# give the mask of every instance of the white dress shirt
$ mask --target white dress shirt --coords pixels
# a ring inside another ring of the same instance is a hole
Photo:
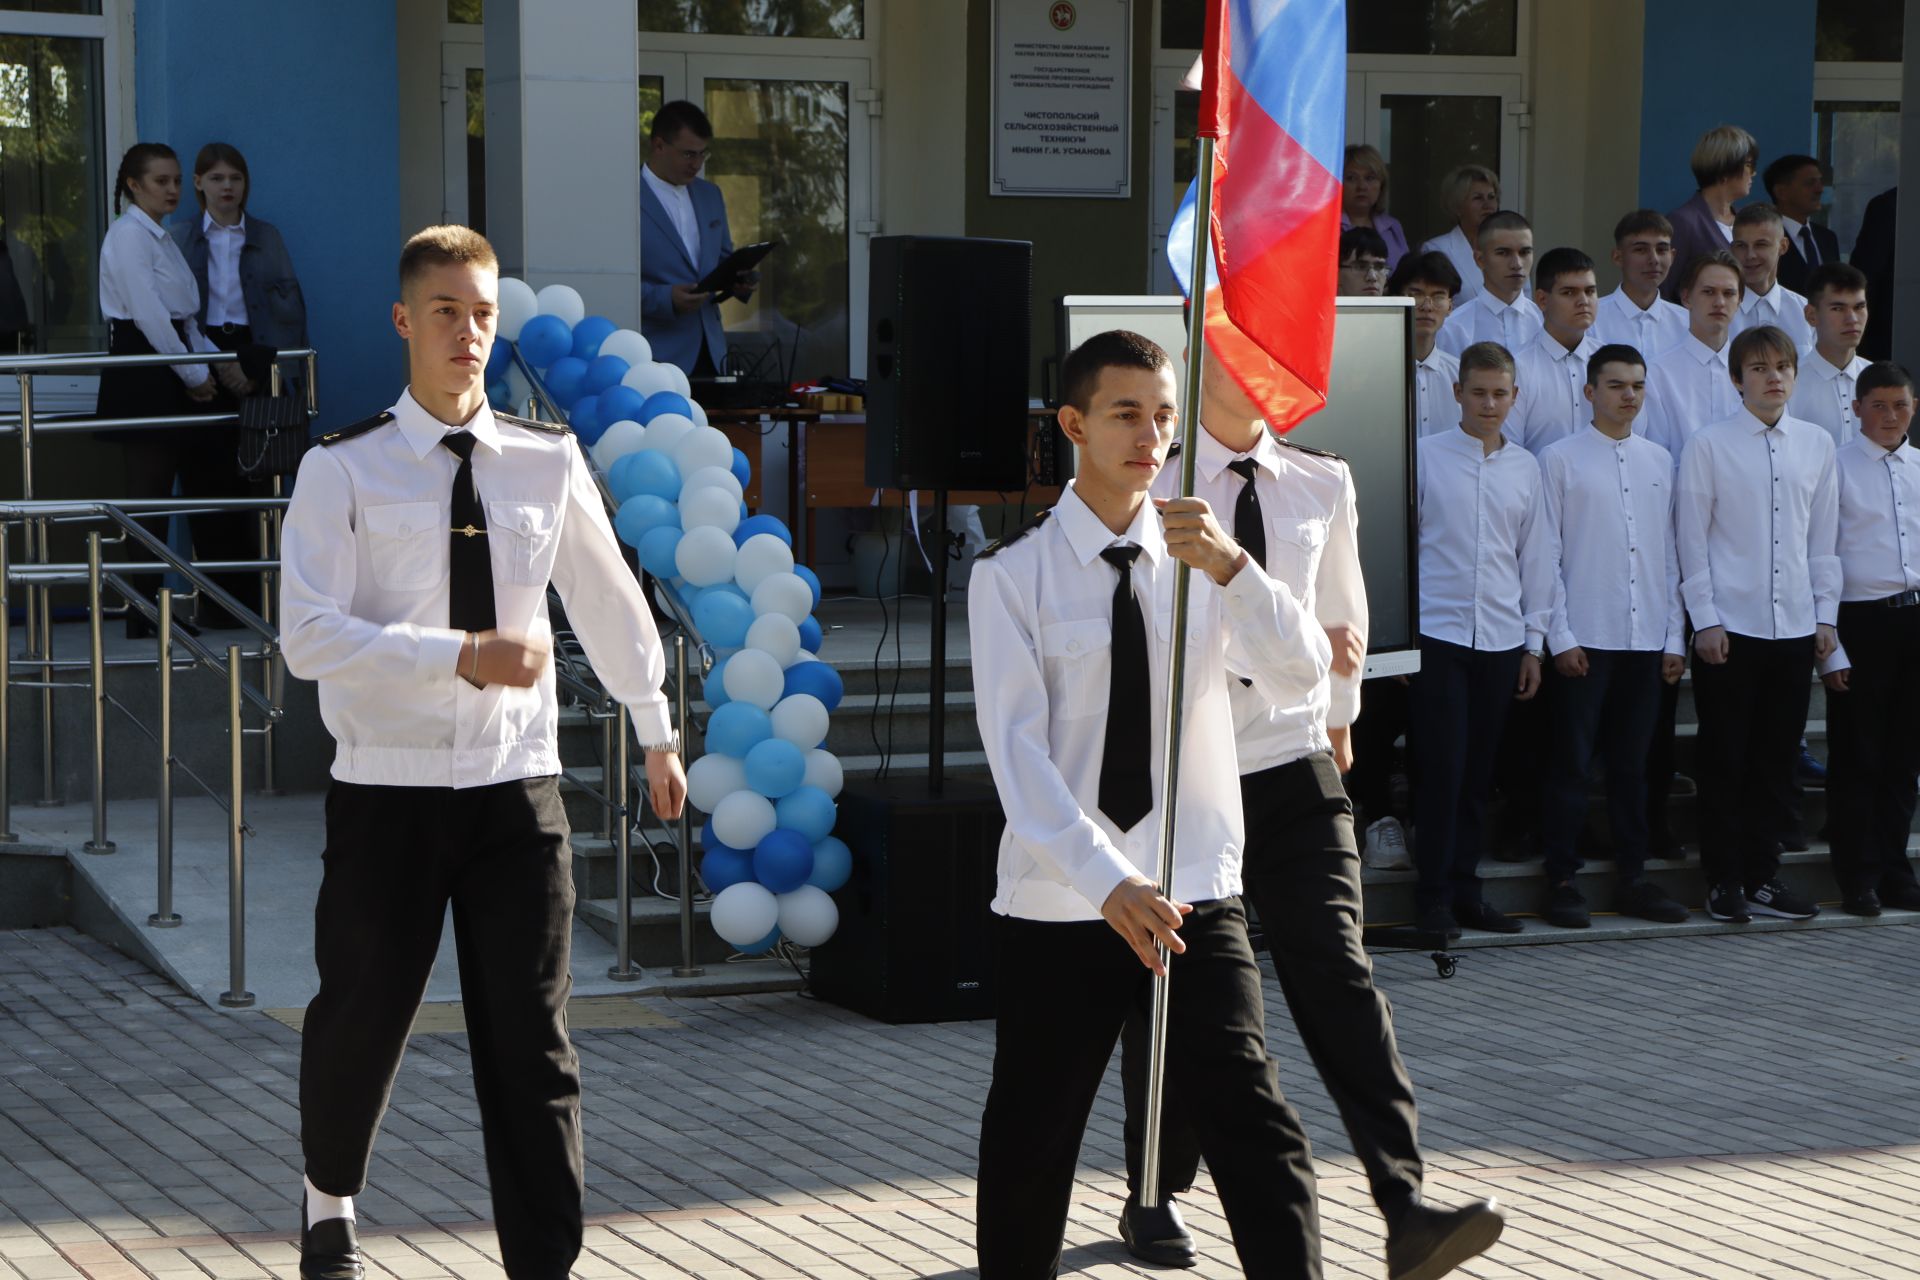
[[[1265,432],[1249,455],[1232,452],[1203,429],[1197,432],[1195,495],[1207,501],[1224,527],[1232,533],[1236,506],[1246,481],[1227,464],[1248,456],[1258,464],[1254,479],[1265,528],[1267,574],[1288,588],[1320,626],[1346,625],[1366,636],[1369,614],[1358,550],[1355,490],[1344,460],[1284,445]],[[1332,748],[1326,729],[1350,726],[1359,713],[1359,677],[1329,674],[1280,703],[1270,701],[1236,678],[1229,683],[1241,775],[1250,774]],[[1162,469],[1151,492],[1158,499],[1178,496],[1181,474],[1177,461]]]
[[[1483,292],[1483,276],[1475,258],[1475,247],[1457,222],[1448,232],[1425,241],[1420,247],[1420,253],[1439,252],[1447,257],[1461,277],[1461,289],[1454,302],[1456,308]]]
[[[1469,302],[1462,304],[1459,299],[1437,336],[1435,343],[1457,359],[1468,346],[1485,341],[1498,342],[1515,356],[1543,331],[1543,318],[1539,308],[1524,291],[1510,304],[1504,303],[1489,292],[1481,291]]]
[[[1787,410],[1797,418],[1814,423],[1827,431],[1838,449],[1843,448],[1859,434],[1859,424],[1853,408],[1857,378],[1871,363],[1856,355],[1843,367],[1836,367],[1814,347],[1800,353],[1795,389]]]
[[[700,242],[698,219],[693,203],[689,187],[666,182],[643,163],[642,168],[643,180],[658,198],[678,233],[691,261],[698,263]]]
[[[1462,412],[1454,392],[1459,376],[1459,360],[1441,349],[1437,342],[1425,360],[1416,360],[1415,373],[1416,436],[1420,437],[1460,428]]]
[[[1112,889],[1133,873],[1158,880],[1162,759],[1176,561],[1166,552],[1157,511],[1146,502],[1125,535],[1115,536],[1069,486],[1045,520],[977,558],[967,592],[979,730],[1005,815],[993,911],[1043,921],[1095,921]],[[1277,706],[1325,677],[1331,656],[1326,637],[1287,590],[1250,562],[1224,589],[1200,572],[1191,574],[1173,897],[1190,903],[1217,900],[1239,894],[1244,833],[1228,686],[1231,671],[1254,679],[1254,689]],[[1123,833],[1098,807],[1111,667],[1112,603],[1117,573],[1100,552],[1123,542],[1142,548],[1131,570],[1137,600],[1148,619],[1152,810]]]
[[[1571,435],[1591,422],[1591,406],[1584,395],[1588,361],[1601,344],[1589,331],[1570,349],[1544,331],[1516,356],[1517,396],[1506,425],[1506,434],[1538,457],[1546,448]]]
[[[1835,623],[1842,577],[1836,552],[1837,494],[1832,440],[1817,427],[1786,414],[1771,428],[1743,408],[1737,416],[1701,429],[1688,443],[1679,470],[1675,517],[1684,602],[1696,631],[1720,625],[1732,633],[1766,639],[1789,639],[1813,634],[1816,624]]]
[[[459,459],[439,442],[453,430],[427,413],[408,392],[392,409],[392,421],[306,454],[286,515],[283,540],[282,637],[288,668],[297,677],[318,681],[320,712],[337,745],[332,777],[351,783],[464,788],[559,773],[554,664],[531,687],[473,686],[456,673],[465,633],[448,628],[451,488]],[[474,484],[486,506],[498,626],[542,642],[552,640],[546,587],[558,588],[572,625],[607,690],[630,708],[641,743],[670,739],[663,650],[635,576],[625,561],[576,440],[501,420],[483,405],[466,427],[479,441],[471,454]]]
[[[219,223],[208,213],[203,213],[203,230],[208,246],[207,309],[206,322],[210,327],[225,324],[244,326],[249,324],[240,275],[240,264],[246,233],[244,216],[231,227]]]
[[[1590,422],[1577,433],[1548,448],[1540,457],[1545,516],[1558,550],[1548,645],[1555,654],[1577,647],[1597,650],[1685,652],[1677,554],[1672,528],[1672,464],[1663,448],[1637,435],[1614,441]]]
[[[115,220],[103,241],[99,261],[99,301],[102,314],[110,320],[133,321],[158,354],[182,354],[219,350],[198,328],[199,286],[172,236],[135,205]],[[186,386],[196,387],[207,381],[208,369],[203,363],[171,366]],[[183,342],[173,323],[182,321],[188,338]]]
[[[1678,343],[1689,332],[1689,316],[1683,307],[1656,295],[1653,305],[1643,310],[1621,289],[1617,288],[1600,300],[1591,332],[1602,345],[1625,344],[1634,347],[1650,365],[1655,358]]]
[[[1842,578],[1841,601],[1866,603],[1920,589],[1920,452],[1904,440],[1896,449],[1889,451],[1859,433],[1836,451],[1839,514],[1837,548]],[[1840,645],[1821,666],[1822,673],[1852,666],[1844,650],[1845,628],[1839,634]]]
[[[1539,463],[1531,454],[1509,441],[1488,455],[1480,442],[1462,429],[1421,439],[1417,445],[1417,482],[1420,632],[1427,637],[1489,652],[1542,648],[1551,608],[1554,547],[1543,513]]]
[[[1739,309],[1730,326],[1730,338],[1761,325],[1772,325],[1784,330],[1797,352],[1812,346],[1815,339],[1813,330],[1805,315],[1807,300],[1801,295],[1776,281],[1774,288],[1764,296],[1748,289],[1743,295]]]
[[[1730,340],[1715,352],[1689,332],[1673,347],[1655,359],[1649,367],[1646,399],[1633,430],[1667,450],[1677,470],[1687,442],[1699,429],[1739,413],[1742,401],[1729,369]]]

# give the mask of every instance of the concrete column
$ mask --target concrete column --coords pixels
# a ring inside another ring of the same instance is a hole
[[[536,288],[562,282],[580,291],[589,312],[637,329],[639,317],[639,141],[637,135],[637,25],[632,0],[487,0],[485,30],[488,233],[501,258],[502,274],[521,276]]]

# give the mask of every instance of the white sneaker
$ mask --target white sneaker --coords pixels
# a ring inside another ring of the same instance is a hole
[[[1392,817],[1384,817],[1370,824],[1366,830],[1363,857],[1363,867],[1377,870],[1397,870],[1410,868],[1412,863],[1407,847],[1404,830],[1398,820]]]

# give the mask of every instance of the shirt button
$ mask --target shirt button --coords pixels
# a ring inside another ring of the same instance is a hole
[[[1069,652],[1077,652],[1080,648],[1080,642],[1075,640],[1073,641],[1069,641],[1067,648]]]
[[[404,537],[410,535],[411,529],[409,525],[402,524],[398,531],[400,536]]]
[[[530,522],[523,520],[520,525],[520,532],[524,534],[530,532]]]

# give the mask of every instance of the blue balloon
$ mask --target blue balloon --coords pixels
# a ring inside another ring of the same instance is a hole
[[[586,384],[588,391],[597,394],[603,393],[621,382],[630,367],[624,359],[611,355],[602,355],[594,358],[587,367]]]
[[[755,878],[752,854],[720,845],[707,845],[699,866],[699,875],[710,891],[717,894],[733,884],[749,882]]]
[[[584,395],[598,389],[586,387],[584,381],[589,368],[587,362],[571,356],[564,356],[554,361],[544,375],[544,384],[550,398],[563,408],[570,408]]]
[[[732,452],[730,470],[733,475],[740,483],[744,489],[751,484],[751,464],[745,453],[736,446]]]
[[[779,827],[795,831],[806,837],[810,843],[820,841],[831,835],[836,819],[836,808],[833,800],[820,788],[808,785],[803,785],[774,803]],[[714,749],[712,742],[710,729],[709,736],[709,749]]]
[[[624,455],[617,459],[608,472],[608,483],[616,498],[623,500],[633,494],[649,494],[676,503],[681,491],[681,478],[674,460],[662,451],[641,449]],[[629,492],[623,495],[620,491],[619,484],[628,485]]]
[[[844,695],[844,683],[837,671],[825,662],[797,662],[786,670],[782,697],[803,693],[813,695],[831,712],[837,708]]]
[[[699,833],[700,846],[704,849],[708,849],[727,846],[721,845],[713,829],[711,816],[703,824]]]
[[[638,493],[633,472],[636,461],[641,455],[641,450],[620,455],[606,470],[607,487],[617,505]]]
[[[755,616],[750,602],[723,590],[703,590],[692,607],[694,625],[703,640],[720,647],[736,647],[742,645]]]
[[[569,424],[577,437],[586,445],[591,446],[604,434],[605,427],[598,413],[598,397],[588,395],[580,398],[566,410]]]
[[[812,593],[813,607],[817,608],[823,597],[822,584],[812,569],[804,565],[796,564],[792,571],[807,583]]]
[[[831,893],[843,887],[850,878],[852,869],[852,854],[845,842],[830,835],[813,846],[814,864],[806,883]]]
[[[805,777],[806,755],[792,743],[780,738],[770,738],[754,746],[743,762],[748,787],[771,800],[790,794],[801,785]]]
[[[600,413],[602,420],[608,423],[626,420],[641,421],[640,414],[644,402],[638,391],[623,384],[609,387],[600,397]]]
[[[739,948],[739,953],[747,955],[761,955],[770,951],[777,945],[781,936],[780,930],[777,925],[774,929],[764,937],[753,943]]]
[[[810,616],[799,625],[802,648],[817,655],[823,640],[823,630],[820,623],[814,618]]]
[[[491,346],[485,366],[485,378],[490,382],[502,381],[512,362],[512,343],[497,338]]]
[[[706,737],[706,750],[744,758],[754,746],[772,736],[771,720],[767,712],[751,704],[730,701],[715,709],[709,719]]]
[[[626,544],[637,548],[647,532],[660,526],[679,528],[679,512],[673,504],[652,495],[638,495],[623,502],[616,514],[614,523],[618,536]]]
[[[792,536],[782,521],[772,515],[761,514],[747,517],[739,523],[734,533],[734,537],[737,546],[743,545],[748,538],[763,533],[770,534],[779,538],[791,549],[792,543]]]
[[[525,323],[516,342],[523,356],[534,368],[543,370],[571,352],[572,344],[571,330],[565,321],[555,315],[537,315]]]
[[[667,413],[671,413],[693,418],[692,405],[686,397],[672,391],[659,391],[645,398],[640,412],[636,419],[644,424],[650,423],[654,417]]]
[[[589,362],[598,355],[600,346],[606,337],[616,330],[617,326],[610,320],[601,316],[586,316],[574,328],[572,334],[572,356]]]
[[[662,525],[648,530],[641,538],[636,548],[641,563],[647,572],[658,578],[672,578],[677,572],[675,553],[682,534],[681,530],[671,526]]]
[[[703,679],[702,684],[703,696],[710,709],[718,708],[731,700],[724,690],[724,669],[729,655],[717,658],[711,669]]]
[[[490,404],[493,408],[510,412],[510,399],[511,393],[507,383],[503,381],[489,383],[486,388],[486,393]]]
[[[738,504],[739,514],[739,520],[743,521],[750,518],[750,510],[743,498]]]
[[[812,842],[795,830],[776,829],[761,840],[753,855],[754,878],[771,892],[778,894],[791,892],[805,883],[813,868]]]

